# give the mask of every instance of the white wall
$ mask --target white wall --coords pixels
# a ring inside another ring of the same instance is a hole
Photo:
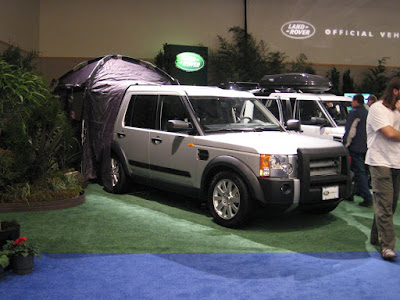
[[[0,50],[7,43],[13,43],[28,51],[34,49],[39,50],[42,57],[41,68],[50,78],[57,77],[68,71],[78,61],[111,53],[118,53],[141,59],[152,60],[165,43],[187,45],[202,45],[214,50],[218,45],[217,36],[229,37],[228,29],[233,26],[244,26],[244,0],[69,0],[0,0]],[[313,64],[322,68],[333,66],[345,69],[349,67],[356,70],[358,77],[370,66],[376,66],[381,57],[390,57],[386,66],[396,68],[400,67],[400,57],[397,52],[400,47],[400,27],[398,19],[399,0],[247,0],[248,14],[248,31],[258,40],[264,40],[271,50],[285,52],[289,62],[294,60],[299,53],[304,53]],[[312,24],[316,30],[312,37],[304,39],[291,39],[282,34],[281,29],[286,22],[301,20]],[[358,31],[367,33],[368,37],[334,34],[326,34],[335,30],[345,32]]]
[[[294,58],[301,52],[305,53],[312,62],[323,64],[350,65],[356,66],[363,65],[377,66],[378,59],[386,56],[391,58],[387,64],[393,66],[400,66],[400,57],[397,52],[400,47],[399,0],[296,0],[262,1],[248,0],[249,10],[249,31],[259,38],[268,42],[272,49],[285,52],[289,57]],[[304,39],[292,39],[282,35],[281,28],[287,21],[305,21],[312,24],[316,30],[315,34],[310,38]],[[364,32],[368,36],[361,36]]]
[[[45,57],[93,57],[111,53],[120,53],[138,58],[153,59],[164,43],[188,45],[203,45],[214,49],[218,44],[217,35],[228,37],[228,29],[233,26],[244,26],[244,0],[115,0],[111,1],[101,0],[72,0],[66,1],[40,0],[40,49]],[[300,52],[305,53],[311,62],[318,64],[363,66],[375,66],[380,58],[385,56],[389,57],[388,66],[400,66],[400,57],[397,50],[400,46],[400,28],[398,20],[399,0],[268,0],[247,0],[248,10],[248,29],[257,39],[266,41],[271,50],[286,52],[289,61],[294,59]],[[305,39],[290,39],[282,34],[281,28],[287,21],[305,21],[313,25],[317,31],[312,37]],[[351,36],[349,32],[365,32],[368,36]],[[333,34],[333,30],[342,31],[343,35]],[[391,32],[391,38],[387,37],[387,32]],[[383,38],[380,33],[386,33]]]
[[[4,47],[4,43],[17,45],[23,49],[28,50],[39,50],[39,26],[40,4],[40,0],[0,0],[0,41]]]
[[[86,0],[71,0],[65,1],[41,0],[40,35],[40,48],[44,56],[57,57],[94,57],[112,53],[118,53],[138,58],[153,58],[161,50],[164,43],[188,45],[196,45],[201,44],[211,47],[217,45],[217,35],[226,33],[230,27],[244,24],[243,9],[244,5],[242,0],[117,0],[110,1]]]

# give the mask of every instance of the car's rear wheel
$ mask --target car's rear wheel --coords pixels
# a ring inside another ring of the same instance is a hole
[[[245,225],[249,220],[252,210],[252,200],[250,196],[246,185],[240,176],[234,173],[225,171],[216,174],[211,182],[208,194],[208,205],[215,222],[220,225],[227,227],[236,228]]]
[[[122,165],[118,158],[113,154],[111,158],[111,169],[112,193],[116,193],[118,194],[123,193],[126,191],[127,185],[127,179]]]

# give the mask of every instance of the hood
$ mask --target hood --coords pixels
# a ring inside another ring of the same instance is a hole
[[[330,140],[307,136],[294,132],[244,132],[242,133],[233,133],[215,134],[204,136],[196,137],[196,142],[197,146],[203,146],[215,148],[221,148],[238,151],[243,151],[256,154],[275,154],[290,155],[297,154],[297,148],[331,148],[340,146],[344,146],[341,143]]]
[[[345,128],[344,126],[341,126],[337,127],[325,128],[325,134],[334,138],[337,140],[342,140],[343,136],[345,132]]]

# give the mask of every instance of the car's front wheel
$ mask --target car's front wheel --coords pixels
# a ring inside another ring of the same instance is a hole
[[[252,200],[249,194],[247,186],[239,175],[231,172],[224,171],[216,174],[211,182],[208,194],[208,203],[209,209],[216,223],[226,227],[237,228],[246,224],[249,220],[252,210]]]
[[[118,158],[113,154],[111,158],[111,171],[112,193],[116,193],[118,194],[123,193],[126,191],[127,185],[127,179],[122,165]]]

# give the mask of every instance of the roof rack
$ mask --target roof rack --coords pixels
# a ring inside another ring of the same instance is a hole
[[[283,74],[267,75],[263,76],[260,82],[260,88],[270,92],[272,91],[287,92],[304,92],[323,93],[329,91],[333,86],[330,80],[322,76],[313,74],[301,73],[287,73]]]
[[[243,91],[247,91],[257,89],[260,87],[258,82],[228,82],[226,83],[220,83],[218,87],[225,89],[229,89]]]

